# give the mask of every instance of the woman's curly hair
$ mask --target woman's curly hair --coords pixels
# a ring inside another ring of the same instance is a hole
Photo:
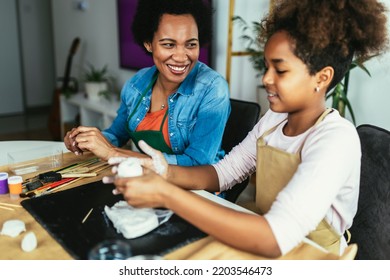
[[[375,0],[284,0],[278,1],[271,13],[262,20],[262,28],[259,39],[264,41],[270,38],[274,33],[284,30],[289,34],[294,44],[294,54],[302,60],[307,66],[310,74],[313,75],[324,67],[329,66],[334,67],[334,77],[328,89],[332,88],[342,79],[349,68],[353,58],[363,61],[366,57],[383,53],[387,49],[386,7],[381,3]]]
[[[199,34],[199,42],[201,46],[205,46],[211,41],[212,31],[212,11],[211,6],[208,1],[202,0],[139,0],[135,16],[132,25],[132,31],[136,43],[143,47],[145,42],[152,42],[154,34],[158,29],[161,18],[164,14],[178,15],[189,14],[193,16],[197,25]]]

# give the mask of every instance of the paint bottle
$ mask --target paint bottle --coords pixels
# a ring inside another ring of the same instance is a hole
[[[19,198],[19,194],[22,193],[22,186],[23,178],[20,176],[12,176],[8,178],[8,184],[10,196],[10,198],[15,199]]]
[[[9,192],[8,183],[8,173],[4,172],[1,172],[0,175],[0,195],[3,194],[7,194]]]

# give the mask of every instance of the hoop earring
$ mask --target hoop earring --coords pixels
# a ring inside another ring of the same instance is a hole
[[[318,86],[316,87],[315,88],[315,92],[319,92],[320,91],[320,87]]]

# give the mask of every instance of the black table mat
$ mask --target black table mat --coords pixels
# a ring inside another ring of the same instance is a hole
[[[111,222],[106,215],[104,211],[104,205],[111,206],[118,201],[123,199],[123,195],[113,195],[112,192],[114,185],[110,184],[104,184],[100,181],[67,190],[40,197],[28,199],[21,202],[22,206],[49,232],[54,239],[57,240],[70,255],[76,259],[88,259],[88,253],[96,244],[105,240],[114,239],[122,240],[130,244],[133,255],[145,255],[143,254],[163,255],[194,241],[206,236],[205,234],[175,214],[165,223],[154,230],[143,236],[129,240],[124,238],[122,234],[117,233]],[[91,208],[94,209],[84,224],[82,221]]]

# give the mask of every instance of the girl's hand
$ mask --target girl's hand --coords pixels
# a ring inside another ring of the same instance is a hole
[[[152,170],[166,179],[168,170],[168,164],[165,158],[161,152],[151,147],[145,142],[141,140],[139,143],[139,147],[151,158],[139,158],[139,162],[144,168],[144,172],[146,172],[145,168],[146,169]],[[112,157],[107,160],[109,164],[114,166],[112,169],[113,174],[117,174],[117,165],[123,161],[128,157]]]
[[[116,187],[115,191],[116,194],[121,193],[126,201],[131,205],[135,207],[165,207],[165,202],[164,197],[169,193],[172,186],[160,176],[153,172],[149,172],[149,173],[142,176],[133,177],[127,178],[123,178],[115,177],[114,183]]]
[[[139,146],[145,153],[152,158],[139,158],[139,162],[143,168],[143,173],[146,174],[152,171],[160,175],[165,179],[167,178],[168,170],[168,164],[163,155],[160,151],[154,149],[147,144],[143,140],[139,141]],[[122,162],[128,158],[126,157],[112,157],[108,159],[108,164],[113,165],[112,172],[115,176],[117,173],[117,166]],[[114,183],[116,177],[105,176],[102,180],[104,184]],[[114,194],[120,193],[116,188]]]

